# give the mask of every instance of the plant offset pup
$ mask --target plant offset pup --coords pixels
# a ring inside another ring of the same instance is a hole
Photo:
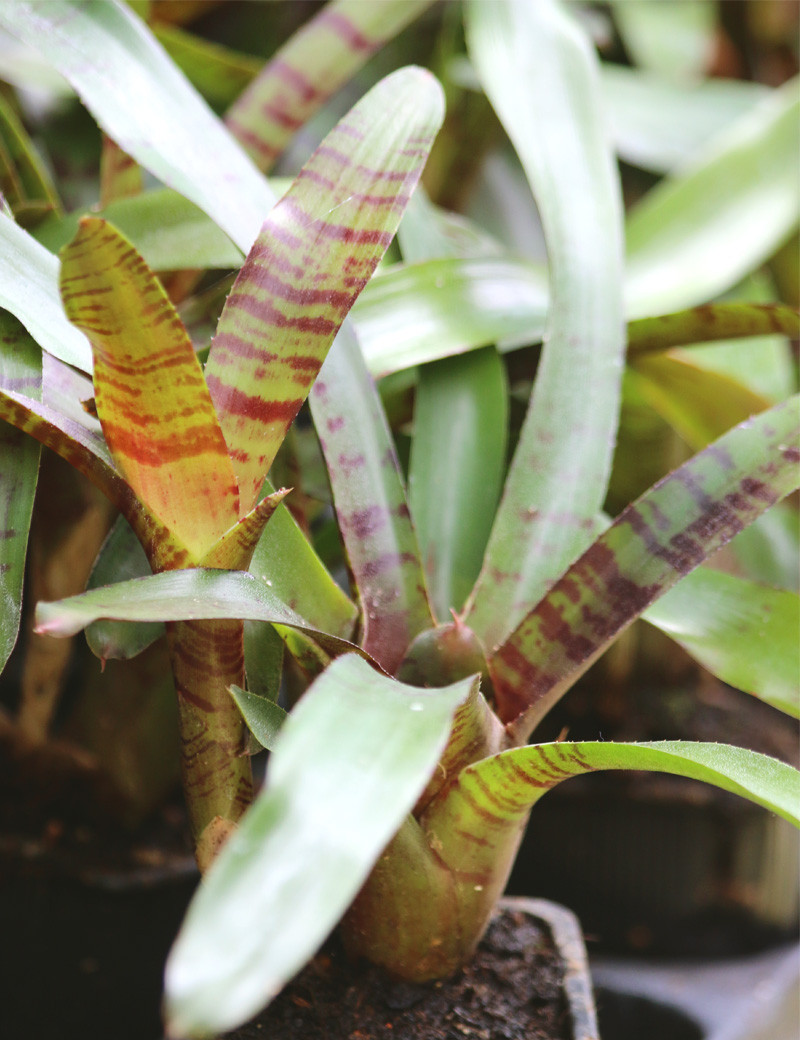
[[[167,1009],[173,1036],[200,1036],[234,1026],[264,1005],[311,955],[339,919],[347,947],[409,980],[449,976],[471,956],[503,887],[531,806],[561,780],[594,769],[659,769],[716,783],[797,822],[798,773],[755,752],[706,744],[525,743],[551,706],[634,619],[679,580],[701,595],[692,569],[798,485],[798,399],[793,398],[740,424],[667,477],[609,524],[601,515],[613,447],[625,346],[622,294],[622,217],[615,172],[599,118],[593,54],[557,5],[475,2],[466,9],[470,57],[527,170],[548,243],[551,307],[532,399],[481,564],[470,574],[471,592],[456,601],[432,523],[424,528],[420,553],[388,425],[346,313],[388,244],[417,179],[441,115],[439,93],[429,75],[408,69],[382,82],[326,139],[268,219],[227,302],[203,373],[157,280],[113,227],[90,218],[63,254],[62,287],[67,312],[91,340],[100,434],[4,382],[0,415],[55,448],[95,479],[118,505],[146,548],[155,574],[38,608],[39,631],[68,635],[101,618],[167,622],[183,718],[184,778],[200,860],[208,863],[225,837],[167,966]],[[282,509],[275,494],[257,502],[265,472],[308,390],[360,615],[354,632],[347,604],[309,617],[306,605],[336,600],[329,574],[306,563],[310,549],[298,533],[274,537],[297,571],[283,603],[270,582],[276,551],[256,575],[239,570],[267,546]],[[500,356],[490,347],[471,358],[443,358],[439,371],[421,373],[417,400],[440,400],[435,378],[478,402],[505,398]],[[264,691],[258,663],[274,644],[272,624],[312,683],[286,720]],[[437,503],[472,460],[432,465],[425,414],[418,409],[411,466],[412,501]],[[244,816],[250,773],[242,749],[242,713],[255,736],[273,749],[264,789]],[[263,644],[242,647],[242,622],[259,622]],[[500,440],[481,466],[501,468],[505,447]],[[192,196],[219,220],[226,201]],[[405,114],[401,130],[387,132],[390,104]],[[442,249],[432,225],[417,251]]]

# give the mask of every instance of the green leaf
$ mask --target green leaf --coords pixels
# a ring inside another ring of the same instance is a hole
[[[100,216],[114,225],[134,245],[150,268],[156,271],[166,271],[199,268],[238,268],[243,260],[243,254],[208,216],[193,203],[171,189],[162,188],[145,192],[140,195],[114,201],[100,211],[92,210],[92,215]],[[34,237],[49,250],[56,252],[69,242],[77,232],[82,213],[75,213],[63,218],[51,217],[36,226]]]
[[[248,571],[265,583],[279,600],[290,605],[316,629],[347,639],[352,635],[357,613],[356,607],[333,579],[296,523],[285,505],[281,504],[274,513],[255,550]],[[273,491],[272,485],[266,481],[261,494],[267,494]]]
[[[800,104],[797,78],[785,84],[725,132],[712,140],[702,154],[648,193],[629,216],[626,227],[628,254],[626,292],[629,317],[638,317],[688,307],[719,296],[770,256],[790,233],[800,218],[800,181],[796,175],[796,157],[800,148]]]
[[[325,6],[285,43],[226,114],[226,124],[263,170],[269,169],[298,129],[342,87],[349,81],[374,53],[431,4],[433,0],[384,0],[378,5],[355,0],[334,0]]]
[[[153,33],[174,62],[184,73],[195,88],[213,105],[224,107],[234,102],[263,67],[262,59],[237,52],[232,49],[169,24],[156,24],[153,28]]]
[[[0,139],[3,143],[3,152],[10,162],[10,170],[19,192],[15,199],[6,192],[6,199],[15,211],[21,209],[24,215],[26,207],[33,206],[41,209],[42,215],[49,210],[60,210],[60,203],[49,174],[25,128],[6,98],[0,98]]]
[[[119,517],[100,550],[87,583],[87,590],[93,589],[148,575],[152,572],[145,552],[130,526],[123,517]],[[93,654],[103,661],[114,659],[128,660],[135,657],[164,634],[164,624],[143,622],[132,623],[100,620],[90,625],[86,631],[87,642]]]
[[[505,475],[508,423],[508,389],[505,369],[495,348],[488,347],[427,365],[420,372],[414,406],[414,431],[409,468],[410,504],[437,619],[446,621],[450,608],[460,611],[479,573]]]
[[[767,509],[800,485],[800,397],[795,397],[736,427],[659,483],[626,510],[563,576],[489,660],[498,713],[522,741],[560,696],[635,618],[663,593]]]
[[[28,536],[37,482],[40,451],[38,444],[11,426],[0,421],[0,604],[0,673],[4,667],[16,642],[20,623],[22,594]],[[25,390],[29,394],[39,396],[41,389],[41,352],[22,326],[9,314],[0,311],[0,384]]]
[[[686,577],[643,614],[644,619],[669,635],[706,668],[723,681],[752,694],[795,717],[800,717],[800,598],[796,593],[772,588],[702,566]]]
[[[566,566],[586,547],[605,495],[617,423],[624,348],[622,300],[622,209],[618,182],[598,103],[600,88],[597,64],[589,43],[562,9],[550,1],[534,4],[482,3],[478,0],[467,6],[467,37],[469,49],[487,93],[513,143],[532,186],[542,220],[549,259],[551,302],[545,342],[528,413],[506,484],[480,576],[464,618],[488,647],[500,642]]]
[[[508,348],[542,339],[548,302],[547,281],[542,267],[506,256],[464,260],[452,258],[398,266],[376,274],[352,309],[352,317],[369,369],[376,378],[417,365],[491,344]]]
[[[495,347],[489,347],[466,355],[445,359],[420,367],[414,402],[414,429],[409,464],[409,502],[424,562],[432,603],[439,621],[447,620],[449,610],[461,609],[479,573],[505,474],[508,427],[508,388],[505,368]],[[449,256],[493,255],[496,251],[492,243],[480,238],[466,223],[459,224],[428,201],[423,192],[417,190],[397,233],[405,260],[414,262]]]
[[[683,356],[667,355],[642,357],[634,362],[633,368],[636,385],[644,400],[670,424],[694,451],[700,450],[725,432],[752,415],[767,409],[771,402],[736,380],[720,373],[708,370],[696,364],[688,353]]]
[[[242,689],[232,685],[230,692],[240,711],[250,731],[263,748],[272,751],[280,731],[288,716],[287,712],[271,699]]]
[[[415,532],[412,527],[397,458],[378,394],[364,364],[354,334],[347,327],[340,332],[313,388],[309,402],[329,473],[338,522],[353,577],[360,598],[363,629],[361,644],[388,672],[393,673],[413,638],[433,624]]]
[[[447,739],[455,709],[469,694],[474,682],[467,680],[436,691],[408,687],[377,674],[356,657],[338,659],[311,687],[285,722],[271,757],[263,791],[213,865],[194,900],[167,964],[166,1003],[170,1036],[201,1037],[239,1024],[267,1003],[317,949],[353,899],[376,860],[413,805],[435,767]]]
[[[284,650],[284,642],[273,626],[247,620],[244,625],[244,648],[245,664],[248,692],[260,698],[276,702],[279,696],[282,677]]]
[[[185,568],[131,580],[96,589],[55,602],[39,602],[36,609],[37,631],[56,636],[71,636],[102,617],[125,621],[178,621],[228,619],[261,621],[288,626],[309,634],[325,649],[335,654],[359,650],[347,641],[316,629],[280,600],[267,583],[246,572],[193,568]]]
[[[777,505],[738,535],[731,544],[730,551],[743,575],[753,580],[800,593],[800,513],[790,500]]]
[[[58,288],[59,262],[54,256],[4,214],[0,212],[0,306],[18,318],[39,345],[63,361],[85,372],[92,371],[92,358],[90,346],[85,336],[68,321],[61,304]]]
[[[0,8],[0,24],[13,35],[39,52],[68,80],[103,130],[141,165],[206,211],[244,252],[248,251],[274,199],[265,180],[160,46],[142,21],[118,0],[89,4],[73,0],[43,3],[32,0],[7,0]]]
[[[338,329],[390,243],[409,196],[417,182],[443,116],[443,94],[437,82],[428,71],[410,66],[383,79],[339,122],[311,157],[290,189],[269,216],[225,304],[206,366],[206,377],[236,471],[243,509],[250,508],[287,430],[306,397]]]
[[[700,82],[674,83],[662,77],[619,65],[605,63],[602,67],[602,85],[611,131],[618,154],[629,163],[657,173],[664,173],[684,163],[716,134],[750,110],[769,93],[769,89],[759,84],[737,80],[711,79]]]
[[[713,3],[678,0],[660,0],[656,3],[631,3],[626,0],[612,0],[613,17],[627,49],[636,64],[677,82],[690,82],[703,76],[713,56],[714,36],[716,26],[717,8]]]

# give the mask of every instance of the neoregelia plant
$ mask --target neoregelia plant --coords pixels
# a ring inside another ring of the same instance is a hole
[[[476,474],[448,450],[433,464],[445,392],[496,418],[505,398],[501,362],[493,346],[466,364],[441,343],[415,359],[440,365],[420,377],[409,509],[390,431],[346,313],[388,243],[422,165],[439,112],[438,93],[425,73],[401,72],[369,96],[323,145],[267,220],[224,310],[204,374],[156,279],[112,227],[90,217],[63,254],[64,305],[92,342],[95,398],[102,428],[57,408],[58,399],[91,397],[91,386],[51,358],[44,365],[44,404],[36,400],[37,360],[4,376],[0,415],[67,456],[109,492],[140,537],[157,574],[38,608],[39,631],[66,635],[103,618],[168,623],[187,740],[186,786],[203,861],[229,836],[197,898],[169,965],[167,1003],[174,1036],[201,1035],[236,1024],[264,1004],[310,955],[340,917],[347,946],[408,979],[436,978],[454,971],[473,951],[506,877],[529,810],[555,783],[592,769],[658,769],[715,782],[797,822],[798,773],[782,763],[734,748],[687,744],[526,743],[545,712],[624,629],[678,582],[696,598],[691,615],[721,591],[761,605],[749,583],[692,569],[798,485],[798,400],[794,397],[734,427],[609,522],[601,515],[613,447],[626,345],[620,196],[599,109],[594,59],[582,35],[556,4],[477,3],[466,6],[471,57],[527,172],[544,224],[549,254],[549,307],[522,313],[532,339],[546,332],[531,403],[500,504],[469,538],[469,582],[456,589],[461,559],[442,554],[448,531],[471,527],[471,510],[451,508],[423,525],[424,555],[419,551],[410,515],[468,499]],[[140,140],[131,130],[129,100],[109,91],[88,40],[99,27],[110,34],[118,61],[141,60],[156,78],[163,70],[142,29],[115,4],[89,14],[70,2],[58,40],[78,48],[52,56],[125,149],[199,204],[247,250],[261,184],[241,167],[245,200],[215,191],[213,158],[196,179],[168,132],[172,110]],[[358,623],[297,530],[281,529],[258,576],[243,571],[252,552],[264,552],[283,506],[260,536],[277,494],[256,501],[276,449],[308,390],[359,610]],[[469,340],[440,314],[440,325],[465,351],[514,333],[475,287],[522,285],[525,305],[546,300],[543,282],[505,256],[480,265],[446,253],[432,223],[406,248],[420,263],[385,277],[398,310],[452,291],[488,323]],[[706,337],[710,319],[735,334],[774,323],[796,333],[798,316],[790,309],[696,311],[656,318],[642,303],[626,337],[630,356]],[[290,652],[315,680],[288,718],[260,691],[259,646],[242,660],[242,621],[276,625]],[[750,647],[767,623],[780,646],[779,663],[749,672],[746,688],[793,710],[790,619],[797,603],[778,598],[736,625]],[[256,737],[273,749],[265,787],[237,827],[249,783],[240,710]],[[85,341],[54,317],[40,333],[44,346],[90,368]],[[686,608],[665,595],[650,617],[669,632]],[[33,269],[55,270],[14,226],[6,231]],[[29,35],[36,7],[19,3],[4,18]],[[746,671],[730,652],[705,658],[720,673]],[[483,465],[502,467],[503,437],[479,456]],[[639,262],[640,302],[654,291]],[[119,650],[139,638],[126,629],[113,635]],[[53,312],[52,277],[39,291]]]
[[[160,283],[128,241],[104,220],[85,217],[75,238],[62,252],[60,286],[66,313],[92,344],[94,400],[102,433],[81,426],[79,433],[59,414],[9,386],[3,398],[2,416],[53,448],[97,482],[131,525],[154,572],[197,566],[245,570],[266,523],[285,492],[260,495],[264,479],[287,430],[306,397],[339,326],[389,244],[423,164],[441,114],[440,90],[428,72],[406,69],[375,88],[325,140],[282,200],[271,210],[226,303],[203,373],[188,335]],[[167,630],[180,709],[184,781],[200,863],[208,863],[212,850],[251,801],[250,763],[244,752],[244,723],[227,687],[244,685],[243,628],[241,619],[209,622],[176,621]]]

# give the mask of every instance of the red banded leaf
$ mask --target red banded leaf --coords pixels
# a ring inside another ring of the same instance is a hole
[[[352,574],[361,601],[363,624],[362,647],[393,674],[414,637],[433,625],[417,540],[412,526],[398,462],[378,393],[363,361],[357,341],[350,328],[342,328],[309,397],[311,410],[325,458],[341,533]]]
[[[442,91],[430,73],[416,67],[394,72],[371,90],[324,140],[281,201],[273,208],[235,283],[222,314],[206,368],[206,376],[239,481],[242,510],[250,509],[285,433],[307,395],[339,327],[388,246],[424,164],[443,113]]]
[[[199,562],[201,566],[232,570],[245,568],[249,566],[256,546],[267,523],[282,500],[288,493],[288,489],[281,489],[263,498],[250,512],[227,531],[220,538],[205,554]]]
[[[69,319],[86,334],[93,346],[96,407],[106,441],[119,469],[139,499],[199,558],[239,519],[236,482],[220,426],[190,339],[160,283],[128,241],[111,225],[97,218],[83,218],[77,236],[62,252],[61,292]]]
[[[430,5],[433,0],[384,0],[379,4],[365,3],[361,0],[331,0],[282,47],[225,115],[227,126],[263,171],[269,170],[297,130],[345,84],[349,81],[374,53]]]
[[[47,446],[91,480],[128,520],[153,565],[163,569],[172,566],[184,566],[190,561],[187,549],[137,497],[115,468],[104,444],[84,425],[51,407],[14,391],[0,388],[0,418]]]
[[[548,790],[571,777],[597,770],[640,770],[664,772],[705,781],[754,802],[800,826],[800,773],[788,764],[757,752],[713,743],[668,741],[636,744],[605,742],[562,742],[513,748],[464,768],[445,796],[433,802],[421,821],[429,841],[451,870],[457,887],[462,920],[473,921],[488,913],[504,886],[521,831],[531,808]]]
[[[795,397],[739,425],[668,476],[620,514],[619,518],[567,571],[489,660],[499,716],[512,726],[519,741],[523,741],[551,706],[634,619],[662,594],[776,502],[800,486],[800,398]]]

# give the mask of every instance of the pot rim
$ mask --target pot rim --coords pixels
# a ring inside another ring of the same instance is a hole
[[[544,922],[547,926],[564,964],[563,988],[572,1023],[573,1040],[600,1040],[593,990],[587,955],[580,924],[575,915],[565,907],[548,900],[523,896],[505,896],[499,902],[497,908],[522,911]]]

